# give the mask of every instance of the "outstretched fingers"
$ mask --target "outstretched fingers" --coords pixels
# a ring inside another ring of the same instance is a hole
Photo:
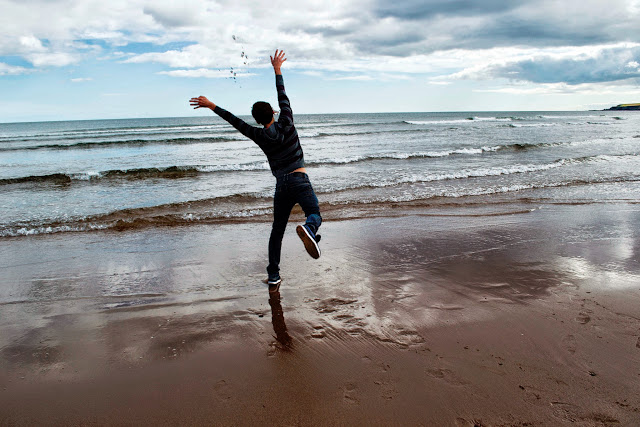
[[[286,61],[285,54],[283,50],[280,50],[276,49],[274,56],[270,56],[270,59],[273,66],[279,66],[284,62]]]
[[[190,99],[190,106],[193,106],[195,110],[196,109],[205,107],[205,103],[207,100],[207,98],[203,96],[199,96],[201,97],[195,97]]]

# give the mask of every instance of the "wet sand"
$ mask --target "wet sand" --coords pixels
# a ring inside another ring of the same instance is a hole
[[[269,293],[263,281],[269,223],[251,223],[146,229],[116,233],[71,233],[0,241],[0,425],[165,425],[246,425],[250,424],[291,425],[640,425],[640,205],[614,204],[528,206],[488,215],[463,208],[394,212],[395,217],[330,221],[323,224],[322,257],[316,261],[307,256],[290,225],[283,246],[282,285],[278,293]]]

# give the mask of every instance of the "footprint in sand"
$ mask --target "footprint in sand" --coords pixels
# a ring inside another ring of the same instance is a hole
[[[442,368],[435,368],[431,369],[427,369],[426,373],[433,378],[440,379],[451,385],[457,386],[461,386],[467,384],[467,382],[461,379],[454,374],[451,370]]]
[[[389,400],[393,399],[398,393],[393,380],[389,378],[391,369],[391,364],[384,362],[376,363],[376,367],[379,374],[377,376],[378,378],[374,379],[373,383],[377,386],[380,392],[380,396],[384,399]],[[367,361],[370,362],[370,359]]]
[[[527,401],[531,402],[535,402],[540,400],[542,395],[542,390],[539,389],[535,387],[527,385],[526,387],[522,385],[519,385],[519,388],[524,391],[525,391],[524,400]]]
[[[231,399],[231,392],[229,384],[223,379],[217,382],[214,387],[216,397],[221,400],[226,400]]]
[[[378,386],[381,394],[380,395],[383,399],[390,400],[394,398],[398,393],[398,392],[393,382],[389,382],[384,380],[374,380],[374,384]]]
[[[578,323],[585,324],[589,323],[591,320],[590,316],[586,313],[581,311],[575,319]]]
[[[572,423],[581,417],[580,416],[581,408],[573,404],[568,402],[556,401],[551,401],[550,404],[552,413],[557,417],[562,420]]]
[[[576,340],[574,336],[572,335],[568,335],[563,338],[563,343],[565,347],[570,353],[574,354],[576,351]]]
[[[377,366],[380,372],[385,373],[391,370],[391,365],[385,362],[380,362],[382,363],[378,363]]]
[[[343,395],[343,402],[354,405],[359,404],[359,400],[357,397],[357,388],[356,384],[352,383],[347,383],[342,387]]]

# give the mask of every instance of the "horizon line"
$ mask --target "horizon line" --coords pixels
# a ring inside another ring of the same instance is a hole
[[[339,113],[296,113],[296,116],[327,115],[375,114],[443,114],[454,113],[458,114],[463,113],[506,113],[504,112],[517,113],[556,112],[600,112],[609,111],[617,113],[622,112],[617,110],[601,109],[571,110],[558,110],[550,109],[548,110],[481,110],[447,111],[408,111],[386,112],[361,112]],[[16,121],[6,122],[0,121],[0,125],[38,123],[50,123],[71,122],[94,121],[127,120],[143,120],[166,119],[200,118],[208,116],[159,116],[157,117],[132,117],[110,118],[75,119]],[[242,114],[237,117],[251,117],[251,114]],[[217,117],[216,115],[208,117]]]

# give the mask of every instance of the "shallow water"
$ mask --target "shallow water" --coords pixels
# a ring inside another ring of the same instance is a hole
[[[354,207],[367,212],[384,211],[392,204],[446,205],[450,203],[493,206],[497,202],[552,200],[573,203],[609,201],[612,196],[637,203],[640,172],[640,116],[634,112],[472,112],[317,115],[296,115],[296,123],[305,154],[306,164],[323,209],[335,218],[352,217]],[[269,219],[274,180],[260,149],[215,115],[205,117],[0,124],[0,233],[0,237],[65,232]]]

